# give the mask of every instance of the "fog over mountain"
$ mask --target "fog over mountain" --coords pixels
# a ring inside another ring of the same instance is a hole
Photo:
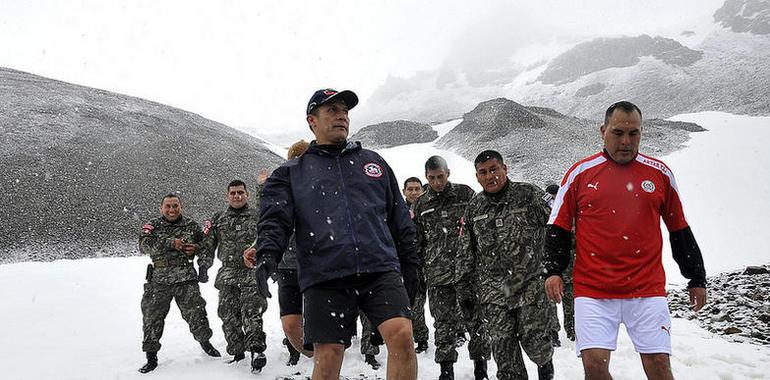
[[[482,101],[500,97],[551,108],[568,115],[599,120],[608,105],[623,98],[637,103],[648,117],[664,118],[683,113],[703,111],[719,111],[751,115],[770,115],[770,67],[770,0],[728,0],[712,11],[709,18],[697,25],[683,21],[679,28],[672,27],[666,35],[620,33],[570,42],[544,40],[540,49],[511,48],[523,42],[511,36],[509,45],[491,35],[498,46],[490,50],[508,52],[508,59],[500,59],[498,51],[491,53],[492,59],[484,61],[482,52],[468,51],[469,55],[480,54],[473,65],[453,65],[448,63],[435,70],[422,71],[409,78],[392,76],[373,93],[364,111],[366,118],[404,119],[428,123],[458,118]],[[541,37],[534,28],[533,39]],[[510,36],[501,30],[499,35]]]
[[[141,99],[58,81],[14,70],[0,68],[0,169],[2,205],[0,209],[0,233],[3,237],[0,262],[124,254],[136,253],[136,240],[142,224],[157,215],[160,199],[166,193],[173,192],[181,196],[186,214],[200,220],[223,208],[226,183],[235,178],[241,178],[251,186],[255,184],[258,168],[275,167],[285,160],[268,150],[259,139],[189,112]]]

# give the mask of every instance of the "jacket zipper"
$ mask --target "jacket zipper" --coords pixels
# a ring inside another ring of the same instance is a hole
[[[359,243],[355,235],[354,226],[350,212],[350,208],[346,188],[345,182],[340,162],[341,152],[340,156],[335,156],[339,173],[340,181],[342,188],[342,192],[343,198],[345,202],[346,213],[348,217],[348,222],[350,229],[351,237],[354,243],[355,253],[356,269],[356,273],[360,273]]]

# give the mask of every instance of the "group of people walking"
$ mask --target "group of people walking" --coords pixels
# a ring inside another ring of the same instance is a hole
[[[312,379],[338,379],[345,349],[350,346],[359,317],[365,329],[360,338],[366,362],[376,369],[380,366],[375,357],[381,343],[387,346],[387,379],[418,379],[417,354],[428,350],[428,331],[423,313],[426,300],[435,322],[435,361],[440,365],[440,379],[453,379],[458,347],[466,340],[476,379],[488,379],[487,360],[495,359],[498,379],[528,379],[522,352],[537,365],[538,379],[552,379],[556,370],[552,360],[554,347],[559,345],[555,302],[565,301],[565,330],[583,361],[586,378],[609,379],[609,359],[616,342],[619,324],[624,323],[649,378],[670,379],[671,325],[665,296],[660,218],[669,226],[673,255],[688,283],[694,311],[706,303],[704,260],[684,215],[674,176],[665,163],[637,152],[642,131],[641,110],[629,102],[617,102],[608,109],[600,131],[604,144],[603,151],[573,164],[559,184],[542,189],[532,184],[508,180],[505,158],[495,150],[483,150],[474,160],[476,177],[483,191],[476,193],[468,186],[451,182],[449,165],[440,155],[425,161],[425,184],[413,176],[400,185],[384,158],[348,139],[350,110],[359,102],[354,92],[323,89],[313,93],[306,110],[306,120],[316,139],[310,143],[298,142],[289,149],[289,160],[271,173],[260,171],[257,201],[250,205],[246,184],[236,179],[227,185],[228,208],[205,221],[202,227],[182,214],[182,201],[172,193],[162,198],[159,217],[143,225],[139,249],[151,257],[142,304],[146,361],[140,372],[156,369],[164,318],[174,297],[196,340],[208,355],[221,356],[209,341],[212,336],[198,284],[207,282],[215,253],[222,263],[213,285],[219,290],[219,312],[232,361],[241,361],[250,351],[252,371],[259,372],[267,364],[262,316],[271,295],[267,280],[271,277],[278,279],[280,314],[290,364],[296,364],[302,354],[314,360]],[[574,282],[574,318],[568,297]],[[197,255],[198,272],[192,263]]]

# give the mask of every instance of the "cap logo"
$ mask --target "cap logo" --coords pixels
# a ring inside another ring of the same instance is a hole
[[[337,93],[336,91],[327,89],[323,91],[324,95],[328,95],[327,96],[336,94]]]
[[[641,183],[642,189],[646,192],[651,193],[655,191],[655,184],[650,180],[645,180]]]
[[[379,164],[375,163],[368,163],[364,165],[364,172],[367,176],[375,178],[379,178],[383,175],[383,171],[381,166]]]

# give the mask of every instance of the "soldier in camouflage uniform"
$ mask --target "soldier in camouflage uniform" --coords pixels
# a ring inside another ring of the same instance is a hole
[[[421,264],[419,271],[420,284],[414,305],[411,306],[414,313],[413,326],[413,334],[415,342],[417,346],[415,349],[416,353],[422,353],[428,349],[429,330],[425,321],[425,306],[427,295],[427,285],[425,281],[424,269]],[[407,206],[410,210],[410,215],[413,215],[413,205],[418,197],[423,194],[423,184],[417,177],[410,177],[405,180],[402,192]]]
[[[198,276],[192,262],[194,256],[199,250],[203,235],[198,223],[182,215],[182,202],[176,194],[168,194],[162,198],[160,209],[162,216],[152,220],[144,225],[139,241],[139,251],[151,257],[152,263],[148,268],[141,305],[144,337],[142,349],[146,354],[147,362],[139,371],[144,374],[157,368],[157,353],[161,347],[160,340],[164,328],[165,318],[169,311],[172,299],[176,300],[183,319],[187,322],[194,337],[209,356],[219,357],[220,353],[208,342],[212,335],[205,309],[206,302],[201,296],[198,281]],[[202,266],[202,259],[199,255],[199,266]]]
[[[435,361],[441,365],[440,379],[453,379],[453,365],[457,360],[456,341],[458,326],[462,324],[461,318],[466,320],[470,328],[469,354],[474,363],[474,374],[476,379],[487,378],[487,361],[490,356],[490,349],[486,334],[482,330],[477,306],[478,302],[470,284],[460,282],[461,276],[456,275],[457,256],[461,256],[466,249],[460,236],[461,219],[467,205],[475,193],[470,187],[460,184],[454,184],[448,181],[450,171],[445,160],[439,156],[432,156],[425,162],[425,171],[429,186],[424,194],[417,198],[413,208],[414,220],[417,230],[419,253],[422,259],[428,289],[430,310],[435,320]],[[457,309],[458,302],[463,312],[458,316]]]
[[[539,379],[553,379],[552,357],[553,353],[550,337],[549,303],[543,290],[543,270],[542,263],[544,227],[548,217],[548,207],[542,200],[544,192],[532,184],[512,182],[507,178],[507,169],[500,154],[495,151],[484,151],[474,161],[477,179],[484,189],[469,202],[464,218],[464,237],[468,239],[469,255],[458,262],[464,273],[472,273],[477,283],[480,300],[491,339],[493,355],[498,367],[497,378],[501,380],[528,378],[521,351],[522,347],[530,359],[538,365]]]
[[[572,236],[571,257],[567,269],[562,273],[562,277],[564,285],[564,292],[562,298],[563,315],[564,319],[563,326],[567,336],[571,341],[575,341],[574,310],[574,301],[573,290],[572,273],[574,264],[575,252],[575,246],[574,233]],[[554,198],[558,192],[559,186],[555,184],[551,184],[546,187],[546,193],[550,194],[549,201],[549,207],[551,207]]]
[[[230,363],[244,359],[246,349],[252,353],[252,371],[259,372],[266,364],[265,350],[266,346],[262,317],[267,308],[266,299],[260,295],[256,282],[255,271],[246,267],[242,259],[243,252],[255,243],[260,208],[249,206],[249,195],[245,183],[237,179],[228,183],[226,197],[228,208],[215,214],[211,219],[204,222],[203,232],[206,237],[203,243],[204,261],[201,265],[201,276],[205,275],[205,270],[212,265],[215,251],[222,264],[216,276],[215,286],[219,291],[218,314],[222,321],[222,327],[227,343],[227,353],[234,356]]]

